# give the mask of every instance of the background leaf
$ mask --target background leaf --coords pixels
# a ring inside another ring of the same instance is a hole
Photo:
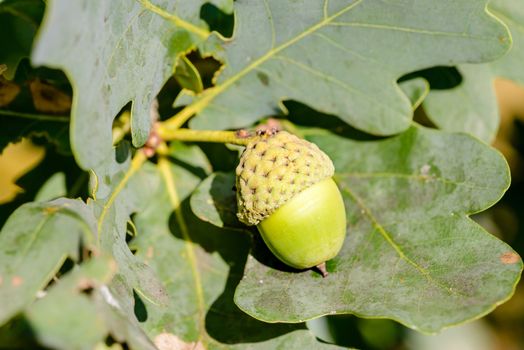
[[[27,308],[21,323],[22,330],[27,327],[23,336],[37,339],[39,343],[57,349],[92,349],[104,343],[109,336],[117,341],[126,342],[130,349],[137,350],[155,350],[154,345],[140,328],[136,319],[128,317],[106,285],[115,274],[117,266],[113,260],[107,256],[98,256],[80,265],[75,266],[73,270],[65,275],[55,284],[46,291],[41,298]]]
[[[18,93],[10,99],[0,96],[0,122],[5,125],[0,136],[0,151],[11,142],[17,142],[23,137],[28,137],[44,139],[55,146],[60,153],[70,155],[71,151],[69,141],[69,124],[70,120],[69,113],[71,105],[71,87],[65,74],[61,71],[45,68],[33,68],[26,58],[19,63],[14,79],[8,82],[0,80],[0,95],[6,84],[16,87]],[[20,15],[28,16],[25,13]]]
[[[62,73],[46,69],[33,69],[25,58],[30,56],[32,43],[43,16],[45,5],[42,0],[9,0],[0,4],[0,31],[2,35],[0,39],[0,77],[0,124],[4,125],[0,136],[0,154],[9,143],[20,141],[22,137],[44,137],[56,146],[61,153],[70,154],[69,137],[69,108],[71,103],[67,84],[67,80]],[[61,98],[59,107],[57,96]],[[8,80],[4,79],[2,73]]]
[[[174,72],[174,77],[181,87],[190,90],[194,92],[199,93],[203,90],[203,85],[201,77],[198,71],[191,61],[184,56],[180,58]]]
[[[44,153],[44,149],[40,149],[33,146],[29,150],[38,149],[36,161],[40,161],[36,167],[20,177],[18,174],[15,184],[23,190],[10,202],[0,205],[0,225],[3,225],[9,216],[21,205],[28,202],[34,201],[39,190],[50,177],[58,172],[63,172],[66,176],[67,197],[78,198],[87,198],[87,184],[89,177],[88,173],[82,171],[77,165],[72,157],[57,153],[53,147],[46,148],[44,159],[41,159],[40,152]],[[14,154],[5,154],[18,163],[20,167],[24,165],[22,161],[26,155]],[[27,145],[31,143],[27,141],[22,145]]]
[[[454,88],[438,90],[432,89],[423,104],[424,110],[430,119],[439,128],[443,130],[461,132],[459,131],[467,132],[489,143],[495,138],[499,122],[499,113],[493,83],[493,74],[487,64],[485,65],[461,65],[457,67],[458,71],[462,78],[462,82]]]
[[[46,203],[30,203],[22,206],[13,213],[5,224],[0,234],[0,300],[10,300],[0,304],[0,325],[17,313],[26,305],[35,299],[37,291],[42,290],[59,269],[67,256],[76,257],[79,242],[83,232],[87,232],[86,239],[94,232],[92,227],[93,219],[82,201],[60,199],[55,201]]]
[[[28,0],[24,1],[10,0],[0,2],[0,31],[2,34],[0,37],[0,65],[5,65],[6,69],[4,72],[0,72],[0,76],[4,75],[7,79],[11,80],[14,76],[19,63],[24,57],[29,57],[34,35],[40,23],[44,10],[44,2],[40,0]]]
[[[416,78],[406,81],[402,81],[399,85],[403,92],[408,97],[411,102],[412,108],[414,110],[421,104],[428,95],[430,86],[426,80],[422,78]]]
[[[35,201],[46,201],[55,199],[59,197],[63,197],[67,195],[66,180],[65,174],[61,172],[54,174],[45,182],[36,195]]]
[[[489,3],[489,11],[494,14],[506,24],[510,30],[512,37],[513,44],[509,53],[497,60],[489,63],[495,75],[516,81],[521,84],[524,84],[524,69],[522,63],[524,60],[524,10],[521,3],[517,0],[491,0]]]
[[[397,78],[408,72],[440,64],[455,62],[481,62],[494,59],[508,50],[510,42],[505,26],[485,12],[485,2],[479,1],[418,1],[415,6],[410,0],[386,4],[382,1],[335,1],[312,4],[306,1],[284,2],[272,0],[264,2],[237,1],[235,5],[236,15],[234,40],[226,48],[225,67],[217,79],[217,86],[205,92],[186,111],[200,113],[190,123],[191,127],[212,129],[244,127],[264,116],[276,114],[283,107],[278,103],[285,99],[298,100],[321,112],[336,115],[354,127],[376,135],[387,135],[397,133],[409,128],[412,112],[409,103],[396,84]],[[302,20],[289,21],[290,12]]]
[[[132,100],[132,127],[133,141],[136,146],[144,144],[148,136],[151,123],[149,112],[150,105],[163,84],[172,73],[172,68],[177,57],[194,48],[206,38],[178,27],[172,16],[177,15],[181,21],[192,23],[205,32],[206,25],[198,17],[202,1],[166,1],[154,2],[163,13],[159,14],[146,7],[148,1],[84,1],[52,0],[47,3],[46,13],[32,55],[32,63],[63,69],[71,80],[74,90],[71,130],[71,144],[77,160],[84,169],[95,168],[111,156],[111,128],[114,117],[123,106]],[[231,8],[231,1],[223,0],[215,2],[227,10]]]
[[[96,288],[110,281],[116,269],[116,264],[106,257],[91,260],[61,279],[59,283],[52,287],[44,298],[39,300],[30,306],[26,314],[29,322],[36,336],[42,344],[57,349],[93,349],[97,343],[103,341],[107,333],[105,323],[86,290]]]
[[[442,328],[484,315],[511,296],[522,269],[521,259],[509,246],[490,235],[468,218],[468,214],[480,211],[496,202],[507,187],[509,179],[506,162],[498,153],[468,136],[447,134],[418,127],[414,127],[401,135],[379,141],[357,141],[326,134],[309,137],[333,158],[337,172],[336,177],[344,197],[348,220],[348,235],[341,253],[328,263],[329,276],[324,280],[314,271],[293,272],[275,260],[262,243],[257,245],[247,263],[243,278],[236,291],[235,301],[240,308],[255,317],[267,321],[298,322],[325,314],[353,313],[359,316],[390,318],[423,332],[436,332]],[[452,148],[454,153],[444,152]]]
[[[110,332],[114,339],[120,342],[126,342],[132,350],[157,350],[155,346],[142,329],[138,321],[134,316],[130,317],[128,311],[120,304],[116,298],[106,286],[103,286],[97,290],[95,297],[95,302],[96,306],[103,318]]]
[[[3,150],[9,143],[18,141],[27,136],[43,136],[56,145],[58,150],[64,154],[70,154],[70,148],[68,136],[69,127],[68,123],[69,119],[68,117],[49,115],[44,115],[16,113],[17,116],[13,115],[7,111],[0,110],[0,123],[7,126],[0,135],[0,150]],[[19,117],[24,114],[26,117]]]
[[[506,23],[511,32],[513,43],[511,50],[506,55],[495,61],[480,65],[458,65],[457,69],[461,76],[461,81],[457,86],[447,89],[432,89],[423,104],[424,110],[431,121],[440,129],[450,131],[461,131],[469,133],[489,143],[494,140],[499,124],[499,115],[493,83],[495,77],[502,77],[524,85],[524,13],[521,2],[517,0],[492,0],[489,4],[489,11]],[[446,79],[446,75],[439,78]]]

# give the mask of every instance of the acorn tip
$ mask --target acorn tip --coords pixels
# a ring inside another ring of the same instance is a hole
[[[317,265],[316,267],[319,271],[322,274],[323,278],[327,277],[329,274],[326,268],[326,264],[325,262],[321,262],[323,263]]]

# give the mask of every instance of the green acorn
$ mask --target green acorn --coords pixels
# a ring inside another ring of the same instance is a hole
[[[344,205],[339,189],[333,180],[334,166],[328,156],[315,145],[284,131],[274,133],[264,133],[256,137],[246,146],[236,170],[236,180],[238,211],[237,215],[240,221],[248,225],[256,225],[266,244],[275,256],[288,265],[300,269],[317,266],[325,277],[325,262],[337,255],[341,248],[346,234],[346,217]]]

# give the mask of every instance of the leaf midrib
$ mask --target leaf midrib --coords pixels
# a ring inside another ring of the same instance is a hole
[[[428,270],[421,266],[405,254],[401,247],[399,246],[385,229],[374,216],[369,208],[365,205],[364,201],[350,190],[347,186],[342,186],[343,191],[347,193],[361,209],[373,226],[394,250],[400,258],[402,260],[406,262],[413,267],[432,284],[451,295],[458,295],[462,297],[466,297],[465,295],[433,278],[433,277]]]
[[[125,172],[123,177],[114,189],[110,194],[108,198],[105,202],[97,222],[97,227],[98,243],[100,246],[101,242],[102,231],[105,219],[110,209],[113,205],[117,197],[120,193],[125,187],[131,178],[141,167],[147,159],[144,152],[139,151],[134,157],[131,162],[130,166]]]
[[[24,248],[15,264],[13,264],[12,268],[15,272],[25,259],[26,258],[28,253],[42,231],[43,229],[50,220],[54,214],[55,213],[51,213],[47,215],[46,215],[37,226],[36,228],[31,234],[30,240],[27,243]]]
[[[260,57],[221,84],[207,90],[201,99],[185,108],[179,113],[185,115],[187,119],[194,114],[203,110],[211,101],[241,78],[249,73],[281,51],[292,45],[312,33],[324,27],[328,23],[360,4],[364,0],[357,0],[345,8],[328,17],[325,17],[319,22],[298,35],[277,47],[270,50],[265,54]],[[168,121],[166,124],[170,124]]]
[[[193,242],[189,234],[188,228],[180,206],[181,205],[175,183],[175,180],[171,171],[169,161],[164,158],[160,158],[158,164],[158,166],[166,187],[170,203],[180,228],[181,233],[184,239],[185,249],[193,277],[198,305],[198,315],[199,341],[206,348],[205,318],[205,304],[204,295],[200,273],[198,269],[197,262],[193,246]]]
[[[459,186],[476,189],[493,190],[495,187],[482,186],[466,183],[468,182],[457,182],[449,179],[434,175],[413,174],[395,173],[381,172],[383,173],[353,173],[349,172],[345,173],[339,171],[335,176],[339,176],[351,178],[389,178],[401,178],[411,180],[422,181],[426,182],[437,181],[441,182],[445,184],[450,184],[455,186]]]

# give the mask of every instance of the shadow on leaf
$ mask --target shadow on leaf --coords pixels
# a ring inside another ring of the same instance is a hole
[[[325,129],[333,133],[347,138],[364,141],[381,139],[384,138],[365,133],[352,127],[337,117],[333,115],[322,113],[313,109],[306,105],[296,101],[291,100],[283,102],[289,113],[287,119],[298,126],[320,128]]]
[[[305,329],[304,324],[268,324],[251,317],[240,310],[234,303],[233,298],[235,290],[242,276],[252,240],[245,230],[234,229],[222,229],[199,220],[191,211],[188,198],[181,203],[182,212],[187,226],[191,228],[187,233],[192,242],[198,244],[208,253],[217,252],[230,267],[225,287],[221,295],[213,302],[206,315],[205,323],[208,334],[219,342],[231,344],[238,343],[265,341],[298,329]],[[181,239],[185,239],[182,234],[174,212],[169,218],[169,226],[173,235]]]
[[[410,80],[416,78],[421,77],[428,81],[430,85],[430,89],[435,90],[441,90],[450,89],[459,86],[462,82],[463,78],[459,71],[455,67],[441,66],[434,67],[410,73],[401,77],[398,81],[399,82]]]
[[[45,350],[45,347],[38,345],[38,341],[35,333],[29,322],[23,315],[19,315],[0,327],[0,349],[26,349]]]
[[[236,216],[237,208],[235,182],[235,177],[234,173],[216,173],[216,175],[212,181],[209,193],[213,202],[213,205],[216,209],[220,217],[221,221],[225,227],[241,228],[246,227],[241,223],[240,223]]]
[[[147,310],[144,303],[138,294],[134,291],[133,290],[134,304],[134,313],[136,317],[139,322],[144,322],[147,320],[148,316]]]

